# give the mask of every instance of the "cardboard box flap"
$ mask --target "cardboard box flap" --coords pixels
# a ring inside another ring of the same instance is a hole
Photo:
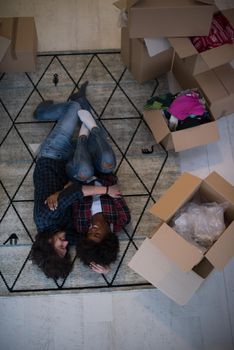
[[[152,214],[160,218],[161,220],[166,221],[170,220],[177,210],[196,192],[200,185],[203,180],[191,174],[187,173],[183,173],[175,182],[158,200],[149,210]]]
[[[11,40],[8,39],[4,37],[0,36],[0,62],[6,53],[9,46],[10,46]]]
[[[212,69],[219,66],[229,62],[234,58],[234,44],[225,44],[223,45],[218,47],[214,49],[210,49],[205,51],[201,53],[200,54],[202,58],[208,66],[211,70]]]
[[[203,254],[197,247],[191,244],[187,241],[180,235],[174,231],[171,227],[164,223],[157,231],[151,239],[152,243],[164,254],[172,261],[174,261],[181,270],[186,272],[189,271],[202,260]]]
[[[164,118],[162,115],[162,112],[159,110],[145,110],[143,113],[145,121],[146,121],[152,132],[158,144],[159,143],[170,133],[170,131]]]
[[[150,239],[146,238],[144,242],[128,264],[129,267],[148,281],[153,285],[158,288],[170,298],[181,305],[185,305],[194,293],[200,286],[203,281],[202,278],[192,271],[186,273],[182,271],[161,252],[157,247],[153,245]]]
[[[210,122],[205,124],[179,131],[175,132],[172,132],[172,136],[174,147],[176,152],[182,151],[187,149],[190,148],[206,144],[217,141],[219,138],[219,133],[218,128],[216,122]]]
[[[234,71],[233,67],[229,64],[225,64],[215,68],[214,71],[217,76],[219,79],[223,84],[228,93],[229,94],[230,94],[234,93]]]
[[[224,232],[221,236],[213,245],[209,250],[206,255],[207,258],[216,269],[221,270],[223,269],[228,262],[234,255],[234,221],[233,221]]]
[[[215,172],[210,173],[208,176],[205,180],[205,182],[217,192],[220,194],[233,205],[234,205],[234,186],[233,186],[222,177],[222,176]]]
[[[170,37],[168,39],[172,47],[173,47],[180,58],[185,58],[193,55],[197,55],[197,51],[190,40],[187,38],[180,38],[176,37],[174,38]]]

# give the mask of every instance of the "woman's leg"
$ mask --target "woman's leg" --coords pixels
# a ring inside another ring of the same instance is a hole
[[[55,159],[59,159],[67,161],[73,152],[73,148],[71,143],[71,139],[75,128],[79,119],[76,112],[80,109],[79,103],[72,101],[68,101],[70,102],[55,104],[51,105],[45,108],[38,108],[35,117],[39,120],[58,120],[58,121],[54,128],[43,143],[39,153],[39,157],[46,157]]]

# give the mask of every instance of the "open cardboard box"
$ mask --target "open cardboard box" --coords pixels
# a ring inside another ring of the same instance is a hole
[[[213,48],[200,53],[196,49],[189,38],[182,37],[178,38],[171,37],[169,40],[172,46],[175,50],[178,55],[182,60],[187,69],[191,74],[196,75],[204,72],[224,64],[228,63],[234,59],[234,44],[225,44],[216,48]],[[229,20],[230,24],[234,27],[234,8],[230,9],[224,10],[222,12],[225,17]],[[195,35],[199,37],[199,34]]]
[[[234,187],[214,171],[204,180],[187,173],[182,174],[178,180],[174,183],[150,209],[151,213],[161,219],[163,223],[155,232],[151,239],[146,239],[129,263],[129,267],[139,274],[172,299],[179,304],[183,305],[187,303],[194,293],[208,276],[214,268],[222,270],[227,263],[234,255]],[[226,229],[206,253],[204,253],[196,246],[190,243],[172,229],[168,224],[172,218],[180,208],[198,194],[202,199],[203,202],[215,202],[219,203],[228,202],[228,208],[225,212]]]
[[[212,0],[208,1],[204,0],[197,1],[193,0],[156,0],[119,0],[114,3],[115,6],[122,10],[126,10],[128,14],[129,28],[129,34],[130,38],[162,37],[166,36],[170,37],[183,36],[208,35],[213,13],[215,8]]]
[[[10,41],[10,44],[3,57],[0,63],[0,72],[31,72],[36,70],[37,39],[37,36],[34,18],[32,17],[20,17],[16,18],[10,17],[8,18],[1,18],[0,25],[0,36]]]
[[[219,138],[219,134],[216,122],[214,117],[210,111],[211,119],[213,120],[207,123],[182,130],[175,131],[171,131],[168,126],[166,119],[163,115],[161,110],[144,110],[143,114],[144,118],[152,133],[157,143],[161,143],[167,150],[174,150],[177,152],[192,148],[198,146],[211,143],[217,141]]]
[[[217,119],[223,116],[234,112],[234,71],[233,67],[229,64],[225,64],[216,68],[194,76],[188,70],[182,59],[181,60],[177,54],[175,54],[172,67],[172,71],[176,79],[182,88],[184,89],[196,87],[200,89],[204,95],[208,103],[210,109],[215,119]]]
[[[155,78],[169,71],[171,68],[173,56],[173,50],[171,47],[150,57],[147,50],[145,43],[143,39],[129,39],[128,27],[123,27],[121,30],[121,56],[123,61],[130,71],[135,79],[140,83],[143,83],[150,80]]]

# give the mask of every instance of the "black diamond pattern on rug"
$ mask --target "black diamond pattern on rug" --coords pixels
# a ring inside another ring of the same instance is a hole
[[[178,161],[175,153],[166,152],[160,145],[156,145],[153,137],[142,117],[143,105],[151,95],[168,92],[167,78],[164,76],[141,85],[137,83],[123,64],[119,52],[88,52],[86,53],[56,53],[39,55],[36,73],[4,74],[0,75],[0,111],[1,115],[0,136],[0,210],[0,295],[30,293],[53,293],[61,291],[71,291],[99,289],[150,288],[149,284],[128,267],[128,263],[145,238],[150,237],[159,221],[147,211],[165,190],[174,182],[179,173]],[[38,147],[54,126],[54,122],[39,122],[33,119],[33,111],[42,100],[51,99],[57,102],[65,101],[85,80],[89,81],[87,95],[94,115],[103,126],[117,157],[117,173],[123,194],[131,211],[131,223],[119,233],[120,245],[120,255],[106,276],[95,273],[80,263],[72,247],[73,270],[66,279],[57,281],[46,278],[40,270],[29,259],[31,247],[36,235],[36,229],[33,219],[33,183],[32,178]],[[154,145],[153,153],[143,154],[141,149],[150,148]]]

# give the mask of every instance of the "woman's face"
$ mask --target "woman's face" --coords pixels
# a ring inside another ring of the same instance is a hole
[[[50,240],[50,241],[58,255],[63,258],[66,254],[67,252],[67,248],[68,242],[66,239],[66,235],[64,231],[63,231],[55,234]]]

